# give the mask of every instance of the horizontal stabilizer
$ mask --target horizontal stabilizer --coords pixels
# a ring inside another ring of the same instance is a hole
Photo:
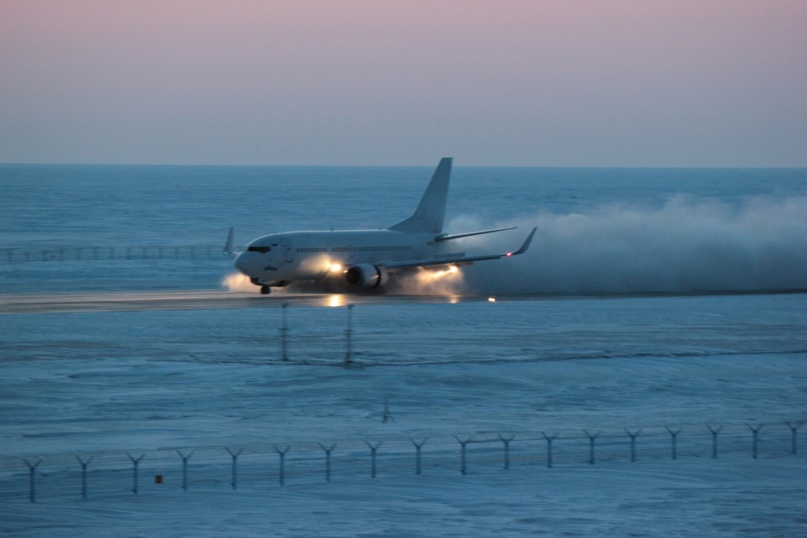
[[[504,228],[495,229],[457,234],[447,235],[442,235],[435,238],[435,241],[445,241],[462,238],[504,231],[516,229],[516,227],[508,227]]]

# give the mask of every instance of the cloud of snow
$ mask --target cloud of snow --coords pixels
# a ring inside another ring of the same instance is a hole
[[[520,226],[516,232],[483,236],[469,240],[468,247],[485,252],[515,249],[532,227],[538,227],[529,251],[521,256],[488,263],[478,263],[463,270],[465,291],[476,293],[525,294],[546,293],[575,294],[667,293],[807,290],[807,196],[794,196],[786,198],[760,197],[749,200],[739,206],[681,195],[673,198],[660,208],[620,205],[610,205],[582,213],[560,214],[542,212],[530,217],[495,223],[502,226]],[[451,222],[451,229],[480,229],[473,219],[462,217]]]
[[[259,293],[260,287],[251,283],[249,277],[238,272],[234,272],[225,276],[221,282],[221,286],[231,292],[246,292]]]

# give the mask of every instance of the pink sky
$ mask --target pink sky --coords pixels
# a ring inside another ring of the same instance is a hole
[[[443,155],[455,156],[458,165],[623,166],[807,166],[807,2],[800,0],[722,0],[340,1],[0,0],[0,162],[216,163],[227,164],[433,164]]]

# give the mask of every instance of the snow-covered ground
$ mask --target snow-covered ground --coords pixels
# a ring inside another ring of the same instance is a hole
[[[0,536],[56,536],[807,536],[807,426],[798,429],[797,454],[792,454],[790,425],[807,422],[807,295],[754,293],[806,289],[807,170],[456,168],[446,218],[446,231],[456,232],[517,225],[520,229],[470,240],[466,248],[489,252],[520,245],[528,229],[540,227],[527,255],[462,269],[462,286],[415,286],[415,293],[445,291],[433,300],[381,297],[236,296],[224,305],[213,294],[233,267],[219,252],[231,225],[240,245],[264,233],[298,229],[387,227],[411,215],[433,168],[42,166],[2,165],[0,174]],[[80,302],[85,312],[31,313],[62,292],[97,296],[59,298],[62,311]],[[348,302],[352,308],[352,357],[359,367],[343,369]],[[288,323],[288,363],[279,361],[283,303]],[[34,465],[35,503],[30,502],[28,459]],[[416,475],[416,443],[423,443],[422,474]],[[332,477],[327,482],[325,449],[332,446]],[[690,295],[701,291],[739,291],[748,295]],[[237,491],[232,488],[232,458],[227,449],[237,456]],[[504,470],[504,439],[510,439],[510,469]],[[377,445],[377,478],[371,478],[371,450]],[[499,294],[496,299],[452,297],[469,293]],[[136,496],[131,457],[140,460]],[[718,431],[718,458],[714,460],[711,430]],[[25,308],[5,308],[9,301],[38,303]],[[88,462],[85,500],[80,461]],[[282,484],[278,450],[287,450]],[[182,456],[187,459],[187,491],[183,490]],[[462,475],[461,442],[466,443],[466,475]],[[677,433],[677,460],[672,460],[672,431]],[[553,437],[551,469],[545,436]],[[759,428],[756,460],[751,428]],[[596,436],[593,466],[588,435]],[[633,463],[629,433],[637,436]]]
[[[123,490],[82,500],[75,494],[72,498],[46,499],[33,504],[21,500],[3,501],[0,528],[5,535],[36,536],[355,536],[370,537],[453,536],[803,536],[807,518],[805,511],[804,458],[779,458],[754,461],[744,455],[711,460],[665,461],[587,465],[581,464],[550,468],[534,466],[508,470],[492,469],[465,476],[446,471],[417,476],[409,472],[333,481],[280,486],[275,482],[241,485],[235,492],[225,483],[191,487],[187,492],[175,486],[150,489],[136,496]]]
[[[291,305],[287,310],[289,362],[279,362],[282,295],[269,297],[255,308],[234,309],[3,315],[2,322],[0,533],[27,536],[266,536],[437,536],[542,535],[617,536],[799,536],[807,529],[807,460],[801,428],[799,454],[792,454],[790,425],[807,420],[807,294],[759,295],[504,299],[451,303],[362,302],[352,310],[352,357],[360,368],[343,368],[347,309]],[[35,471],[36,503],[29,502],[29,471],[23,459],[40,464]],[[82,498],[79,458],[88,462],[87,500]],[[331,482],[325,481],[325,449],[333,446]],[[710,428],[719,429],[719,457],[713,460]],[[415,443],[422,444],[422,475],[415,475]],[[188,456],[188,490],[183,492],[181,455]],[[227,450],[237,453],[237,490],[232,490],[232,459]],[[138,495],[134,495],[132,456],[139,459]],[[760,427],[757,458],[752,458],[752,428]],[[677,432],[677,460],[672,459],[669,428]],[[377,478],[371,478],[371,450],[377,444]],[[510,469],[504,470],[504,438],[510,440]],[[281,486],[278,450],[288,449]],[[595,465],[590,465],[590,435],[596,435]],[[632,463],[629,434],[636,434],[636,461]],[[554,437],[550,470],[545,435]],[[463,476],[460,441],[468,442]],[[350,301],[335,295],[334,306]]]

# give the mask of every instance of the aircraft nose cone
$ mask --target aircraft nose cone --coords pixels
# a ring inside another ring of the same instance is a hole
[[[234,260],[233,264],[235,268],[245,275],[249,275],[249,266],[247,253],[243,252],[238,254]]]

